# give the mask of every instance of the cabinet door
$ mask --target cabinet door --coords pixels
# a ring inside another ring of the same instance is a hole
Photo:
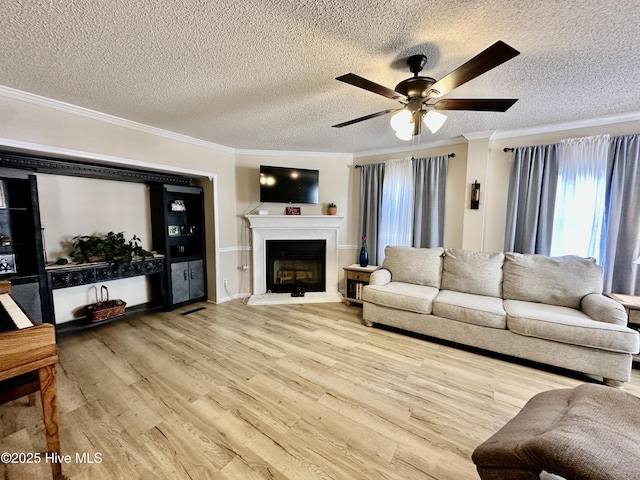
[[[180,262],[171,264],[171,276],[172,298],[172,304],[178,304],[190,300],[189,291],[189,262]]]
[[[204,264],[203,260],[195,260],[189,262],[189,298],[191,299],[203,297],[205,293],[204,290]]]

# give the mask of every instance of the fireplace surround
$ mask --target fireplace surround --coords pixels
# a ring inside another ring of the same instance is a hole
[[[332,293],[338,293],[338,277],[339,273],[338,258],[338,234],[340,225],[344,217],[340,216],[320,215],[246,215],[250,226],[252,242],[252,295],[260,295],[267,292],[267,240],[312,240],[325,242],[325,292]]]

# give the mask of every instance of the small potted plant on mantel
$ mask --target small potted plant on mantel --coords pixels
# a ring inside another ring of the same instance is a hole
[[[331,202],[327,204],[327,211],[328,215],[336,215],[337,211],[337,207],[335,203]]]

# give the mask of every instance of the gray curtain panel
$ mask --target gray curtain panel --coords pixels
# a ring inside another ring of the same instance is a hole
[[[414,189],[414,213],[413,246],[430,248],[443,246],[445,209],[446,182],[448,166],[448,155],[434,157],[415,159],[413,163],[415,184]]]
[[[609,175],[605,208],[604,239],[600,260],[604,270],[604,290],[610,292],[635,295],[640,295],[640,282],[638,278],[639,266],[632,263],[640,254],[640,135],[612,137],[609,160]]]
[[[382,188],[384,176],[384,163],[374,164],[361,166],[360,190],[359,227],[360,237],[366,234],[369,253],[369,264],[373,265],[377,265],[377,242],[382,200]],[[357,264],[360,248],[358,248],[355,261]]]
[[[511,251],[521,253],[537,253],[546,255],[550,254],[558,170],[558,149],[556,144],[515,148],[513,153],[508,195],[507,216],[504,251]]]

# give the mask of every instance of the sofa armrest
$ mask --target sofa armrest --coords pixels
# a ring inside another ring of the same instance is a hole
[[[585,295],[581,301],[581,311],[593,319],[608,323],[627,326],[628,321],[627,314],[624,308],[621,304],[614,300],[601,294],[594,293]]]
[[[381,268],[372,272],[370,276],[369,285],[385,285],[391,282],[391,273],[389,270]]]

